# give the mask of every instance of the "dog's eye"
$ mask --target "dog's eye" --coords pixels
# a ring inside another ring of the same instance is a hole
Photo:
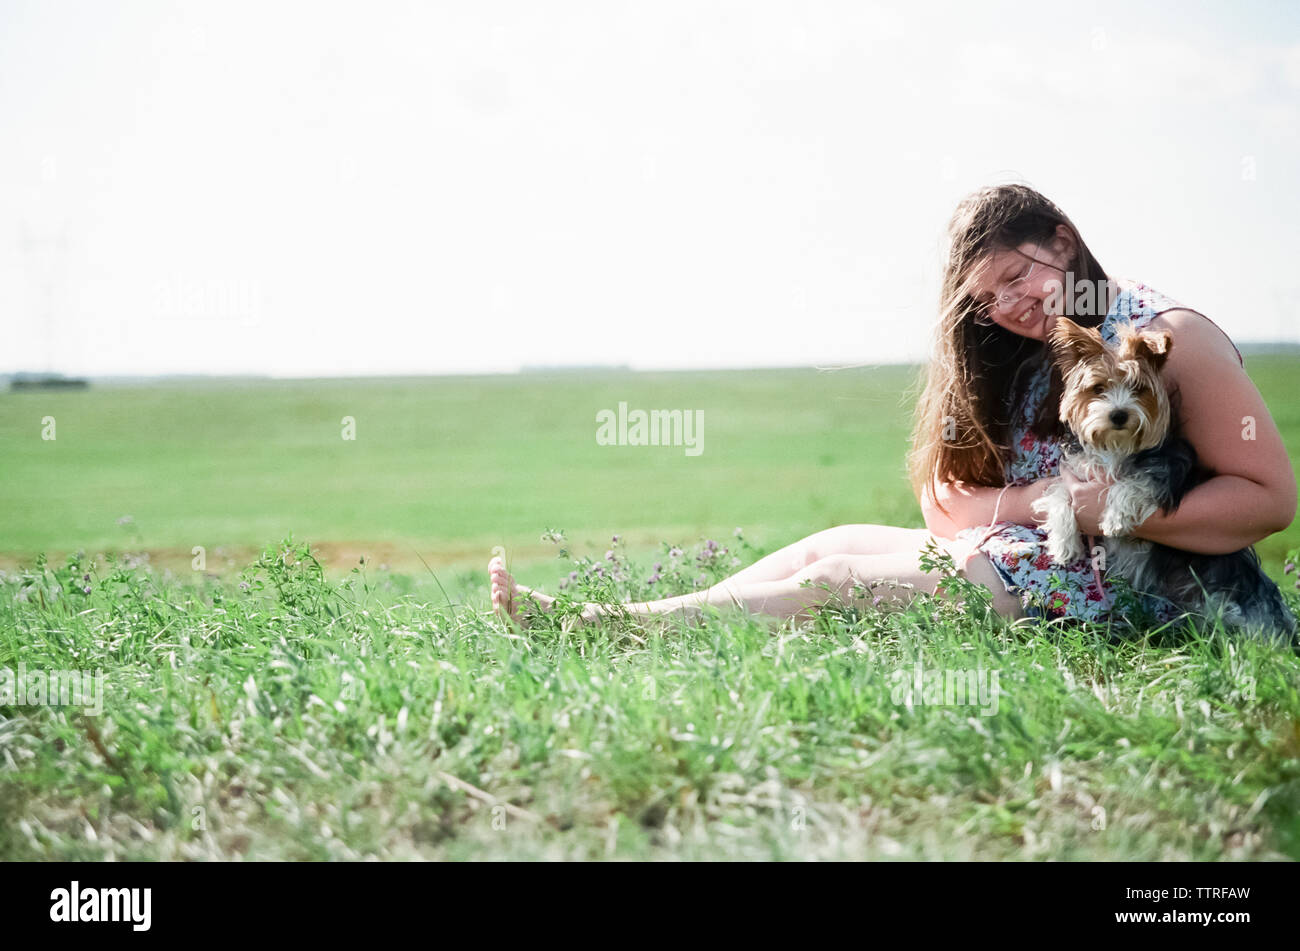
[[[1092,391],[1097,395],[1102,395],[1106,387],[1102,384],[1098,383],[1092,387]]]

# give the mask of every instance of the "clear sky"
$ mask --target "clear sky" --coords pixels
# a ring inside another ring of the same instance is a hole
[[[0,372],[45,368],[83,374],[262,373],[289,376],[508,371],[522,364],[625,363],[639,368],[872,363],[919,357],[929,348],[943,227],[959,197],[982,184],[1013,178],[1037,186],[1066,210],[1110,274],[1138,278],[1217,320],[1238,341],[1300,338],[1300,3],[949,4],[836,2],[568,2],[80,2],[0,2]]]

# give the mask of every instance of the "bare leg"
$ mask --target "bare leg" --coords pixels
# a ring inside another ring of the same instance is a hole
[[[837,526],[815,533],[770,554],[715,585],[710,590],[762,581],[773,581],[789,578],[820,560],[833,555],[879,555],[919,549],[931,535],[926,529],[909,529],[877,524],[849,524]]]
[[[766,556],[699,594],[724,599],[721,603],[731,603],[733,593],[739,585],[788,579],[824,558],[834,555],[878,555],[918,549],[931,537],[925,529],[908,529],[876,524],[848,524],[822,530]],[[550,609],[555,598],[515,582],[507,570],[503,559],[495,556],[489,565],[492,606],[498,614],[517,623],[523,623],[522,611],[532,602],[543,612]]]
[[[872,606],[875,596],[881,596],[883,605],[902,606],[918,592],[934,593],[940,579],[937,573],[924,573],[918,565],[919,545],[913,550],[871,555],[833,555],[820,559],[789,577],[776,580],[735,583],[730,579],[701,592],[649,602],[588,608],[591,616],[625,613],[640,617],[674,614],[689,618],[700,617],[705,606],[721,608],[734,605],[750,613],[782,618],[811,618],[810,610],[835,596],[862,606]],[[1025,616],[1017,599],[1007,593],[985,554],[973,557],[962,575],[992,590],[994,609],[1008,618]],[[865,596],[853,597],[851,589],[865,589]],[[811,587],[803,587],[804,581],[811,582]]]
[[[703,591],[654,601],[609,605],[588,604],[583,618],[622,614],[642,617],[679,614],[691,618],[700,616],[704,607],[738,606],[750,613],[782,618],[810,616],[809,609],[826,602],[834,595],[849,601],[850,588],[869,587],[864,603],[870,605],[877,594],[886,603],[896,605],[907,602],[918,591],[934,593],[940,576],[923,572],[919,565],[919,552],[933,537],[928,531],[866,525],[839,527],[822,532],[773,553],[748,568]],[[495,611],[519,623],[519,609],[526,600],[533,599],[544,612],[555,599],[516,583],[498,557],[490,565],[492,601]],[[985,554],[976,554],[959,573],[993,592],[993,607],[999,614],[1014,618],[1025,616],[1019,601],[1008,593]],[[860,553],[833,552],[786,572],[795,562],[832,545],[845,545]]]

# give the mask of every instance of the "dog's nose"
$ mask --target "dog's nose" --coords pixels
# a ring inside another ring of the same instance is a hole
[[[1126,424],[1129,414],[1127,410],[1119,409],[1114,409],[1109,415],[1109,419],[1115,427],[1122,427]]]

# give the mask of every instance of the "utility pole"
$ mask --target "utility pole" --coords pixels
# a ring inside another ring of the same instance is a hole
[[[39,317],[44,333],[45,366],[42,372],[16,374],[10,384],[12,389],[39,388],[85,388],[89,383],[84,379],[66,377],[56,372],[56,302],[66,306],[66,277],[70,243],[69,239],[70,223],[66,218],[57,233],[44,237],[35,236],[25,218],[20,225],[19,245],[23,253],[32,284],[37,290]]]
[[[31,279],[38,292],[40,315],[44,333],[45,365],[42,370],[50,377],[55,376],[56,350],[56,321],[55,308],[56,294],[60,295],[65,286],[69,245],[69,221],[65,219],[57,233],[43,237],[36,237],[25,218],[21,223],[19,240]]]

